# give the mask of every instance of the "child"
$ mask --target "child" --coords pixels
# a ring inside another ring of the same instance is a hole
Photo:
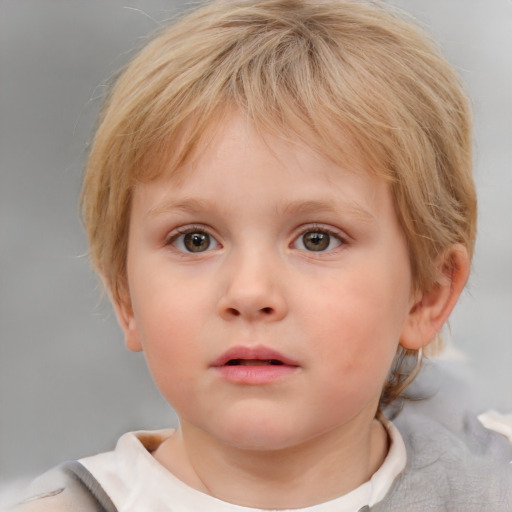
[[[448,422],[415,410],[394,424],[383,415],[420,370],[422,350],[432,343],[454,307],[468,277],[476,230],[476,202],[471,170],[471,126],[468,105],[457,76],[418,30],[381,6],[366,2],[269,0],[223,1],[207,4],[162,33],[126,68],[109,97],[92,148],[83,189],[83,208],[93,262],[106,284],[130,350],[143,350],[156,383],[181,420],[177,430],[125,434],[113,452],[86,458],[44,475],[34,498],[20,506],[20,510],[186,510],[229,511],[281,509],[323,511],[512,510],[510,448],[506,440],[462,413]]]

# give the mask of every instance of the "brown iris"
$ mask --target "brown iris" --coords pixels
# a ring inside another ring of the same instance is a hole
[[[186,248],[189,252],[202,252],[206,250],[210,247],[211,241],[210,237],[207,233],[199,232],[192,232],[184,235],[183,243]]]
[[[323,251],[329,247],[330,241],[330,235],[327,233],[319,231],[312,231],[304,234],[302,238],[303,243],[305,248],[311,251]]]

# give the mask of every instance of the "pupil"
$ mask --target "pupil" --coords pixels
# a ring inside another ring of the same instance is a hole
[[[210,244],[210,236],[205,233],[199,233],[189,233],[185,235],[184,240],[184,244],[188,251],[193,252],[200,252],[204,251],[209,248]]]
[[[308,232],[303,235],[303,240],[304,246],[308,249],[312,251],[322,251],[326,249],[329,245],[330,239],[330,235],[326,233],[318,232]]]

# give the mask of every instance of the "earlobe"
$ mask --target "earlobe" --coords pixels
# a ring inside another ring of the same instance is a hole
[[[422,292],[412,306],[400,339],[400,343],[404,348],[417,350],[429,344],[436,336],[448,319],[460,296],[469,276],[470,263],[467,250],[462,244],[455,244],[441,254],[437,264],[439,279],[429,291]]]
[[[142,346],[138,332],[135,317],[129,300],[124,300],[120,301],[113,301],[114,307],[119,324],[124,334],[125,339],[125,343],[128,349],[137,352],[142,350]]]

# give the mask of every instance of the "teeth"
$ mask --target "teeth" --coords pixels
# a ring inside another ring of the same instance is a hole
[[[242,365],[248,366],[269,365],[280,365],[284,364],[281,361],[272,359],[268,360],[252,359],[231,359],[225,364],[229,366]]]

